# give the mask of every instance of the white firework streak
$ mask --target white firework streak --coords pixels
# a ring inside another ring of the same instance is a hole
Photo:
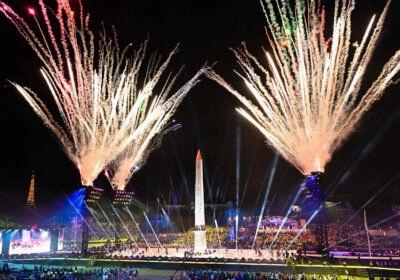
[[[125,147],[116,159],[112,161],[105,173],[114,189],[123,190],[135,171],[139,169],[144,164],[150,153],[160,145],[162,138],[167,132],[180,126],[170,120],[177,108],[191,88],[199,82],[199,78],[205,68],[200,69],[189,81],[176,91],[168,98],[178,76],[180,71],[175,75],[169,74],[167,78],[160,86],[161,90],[157,91],[156,87],[160,82],[161,77],[169,61],[169,59],[160,66],[158,66],[160,59],[150,59],[156,63],[149,64],[144,85],[141,90],[135,89],[131,91],[138,93],[132,99],[128,105],[128,110],[134,114],[134,121],[130,123],[126,133],[127,139]],[[155,96],[154,92],[159,92]]]
[[[360,93],[362,80],[378,41],[391,0],[388,1],[376,25],[374,15],[370,21],[360,44],[354,44],[355,50],[350,50],[351,30],[351,14],[354,9],[355,1],[335,0],[332,36],[327,40],[324,35],[325,15],[320,2],[312,0],[306,6],[305,1],[296,0],[294,13],[286,0],[262,0],[261,4],[267,20],[268,27],[266,31],[272,51],[264,51],[269,68],[264,67],[260,61],[249,53],[245,44],[233,51],[242,70],[242,74],[234,71],[246,85],[256,103],[244,97],[211,68],[206,71],[206,75],[217,82],[239,99],[246,109],[238,108],[238,112],[257,128],[265,137],[268,143],[305,175],[315,171],[323,172],[326,164],[331,158],[332,154],[355,129],[363,116],[373,103],[380,98],[400,69],[400,50],[395,53],[384,66],[380,75],[364,93]],[[279,10],[279,20],[275,12]],[[348,58],[353,53],[352,59]]]
[[[83,185],[91,186],[98,175],[109,163],[135,139],[131,127],[140,119],[146,117],[144,113],[138,118],[138,107],[141,101],[149,99],[152,90],[146,89],[154,87],[156,82],[149,80],[142,92],[136,93],[139,76],[139,70],[142,66],[147,42],[141,45],[132,55],[127,55],[130,46],[120,50],[114,30],[114,38],[108,38],[104,28],[97,40],[89,27],[89,15],[85,15],[80,1],[79,2],[80,10],[77,21],[68,0],[57,0],[57,10],[53,10],[44,5],[43,0],[38,0],[45,28],[41,27],[33,9],[29,10],[37,25],[38,36],[26,21],[9,6],[0,0],[0,10],[12,23],[32,48],[43,64],[41,72],[48,85],[53,98],[57,106],[62,122],[58,122],[39,97],[30,89],[11,82],[26,100],[35,112],[44,122],[60,141],[67,155],[79,169]],[[185,96],[191,85],[195,85],[202,70],[200,70],[181,94]],[[178,49],[176,47],[170,54],[160,69],[161,73]],[[142,123],[142,129],[152,131],[150,120]],[[132,106],[133,100],[139,104]],[[53,15],[55,20],[49,20]]]

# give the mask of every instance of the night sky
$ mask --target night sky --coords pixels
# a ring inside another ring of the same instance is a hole
[[[157,197],[168,203],[177,197],[177,203],[188,203],[194,191],[195,152],[200,148],[203,156],[205,172],[205,191],[206,203],[222,203],[235,200],[237,135],[241,135],[240,156],[240,192],[241,208],[248,212],[259,208],[265,191],[266,180],[274,158],[274,153],[257,130],[239,117],[235,110],[239,103],[235,98],[217,84],[203,76],[202,82],[191,91],[176,113],[175,120],[183,125],[181,129],[172,132],[164,138],[161,148],[153,152],[145,165],[130,181],[127,190],[134,191],[140,201],[154,201]],[[246,41],[251,52],[261,58],[261,46],[269,48],[264,31],[265,19],[258,1],[192,0],[148,1],[124,0],[108,1],[83,0],[85,11],[91,13],[91,29],[97,33],[103,21],[107,27],[115,24],[122,47],[132,42],[137,45],[144,41],[150,33],[149,51],[157,50],[165,56],[179,42],[180,50],[168,69],[176,72],[181,64],[186,66],[176,86],[182,85],[207,61],[211,63],[218,61],[215,70],[238,88],[243,87],[231,70],[238,68],[229,47],[237,47],[242,41]],[[9,79],[31,88],[47,102],[51,111],[57,113],[49,95],[49,91],[39,72],[40,62],[28,45],[11,24],[1,14],[0,19],[1,47],[0,79],[1,103],[0,117],[2,136],[0,179],[0,214],[15,214],[22,208],[27,196],[31,173],[35,169],[36,179],[36,198],[39,209],[50,209],[53,201],[62,199],[64,193],[69,193],[81,187],[78,171],[64,153],[56,138],[51,134],[18,93],[5,79]],[[399,204],[400,128],[400,85],[392,85],[364,118],[360,126],[340,150],[335,153],[326,168],[325,186],[335,183],[339,194],[353,194],[352,202],[355,210],[387,184],[385,189],[366,208],[385,216],[391,204]],[[384,64],[399,47],[400,1],[393,1],[386,20],[381,38],[363,82],[364,89],[369,86]],[[272,213],[278,215],[286,211],[285,204],[296,189],[303,176],[297,170],[283,159],[279,158],[270,198],[273,202]],[[381,12],[386,1],[380,0],[359,1],[353,14],[352,42],[359,41],[372,15]],[[35,0],[10,0],[9,4],[24,17],[28,19],[27,7],[38,7]],[[94,184],[110,191],[110,186],[102,173]],[[329,19],[333,0],[325,0]],[[71,0],[74,6],[77,0]]]

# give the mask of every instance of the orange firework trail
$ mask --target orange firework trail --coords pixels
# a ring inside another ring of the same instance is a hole
[[[145,157],[150,141],[164,131],[167,124],[164,120],[170,118],[185,95],[198,81],[202,69],[169,99],[167,98],[170,88],[163,89],[161,93],[153,97],[158,80],[173,56],[177,51],[177,46],[164,61],[150,59],[142,89],[138,87],[139,73],[145,58],[146,42],[128,58],[129,46],[121,50],[116,37],[109,39],[104,29],[97,40],[89,27],[89,15],[84,15],[80,1],[80,12],[76,16],[70,5],[68,0],[57,0],[57,9],[53,10],[44,5],[43,0],[38,0],[44,23],[43,29],[32,7],[28,11],[35,19],[38,36],[24,19],[9,6],[0,0],[0,10],[13,24],[29,44],[43,63],[41,72],[47,83],[62,119],[61,123],[57,122],[40,98],[30,89],[11,82],[43,121],[58,138],[68,156],[79,169],[83,185],[91,185],[101,171],[122,152],[126,154],[131,144],[137,145],[138,136],[146,139],[141,147],[135,150],[138,154],[132,166],[141,162],[138,157]],[[146,108],[146,103],[151,100],[154,107]],[[114,165],[118,170],[119,162],[114,160]]]
[[[242,70],[242,73],[235,72],[245,83],[256,103],[245,98],[221,77],[210,68],[205,74],[228,90],[242,102],[246,109],[238,108],[238,112],[254,125],[265,137],[268,143],[305,175],[315,171],[323,172],[326,164],[330,159],[332,154],[354,130],[371,104],[380,98],[383,92],[392,82],[393,77],[397,74],[400,68],[400,50],[384,65],[380,75],[364,93],[360,93],[361,82],[379,38],[390,2],[389,0],[376,24],[374,15],[369,23],[361,42],[354,44],[354,50],[351,49],[351,16],[355,3],[347,0],[336,0],[331,38],[326,39],[324,35],[325,23],[325,14],[319,1],[310,1],[306,6],[304,1],[296,0],[294,13],[287,0],[277,0],[277,8],[272,0],[262,0],[261,2],[268,24],[267,35],[272,48],[271,52],[264,51],[269,66],[265,68],[260,61],[248,52],[245,44],[240,48],[233,51]]]

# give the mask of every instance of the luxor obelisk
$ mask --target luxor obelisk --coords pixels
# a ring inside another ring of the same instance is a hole
[[[196,161],[196,170],[195,193],[195,206],[194,210],[195,214],[195,225],[196,229],[194,232],[194,253],[205,253],[207,248],[206,237],[205,222],[204,199],[203,176],[203,171],[202,160],[200,150],[198,150]]]

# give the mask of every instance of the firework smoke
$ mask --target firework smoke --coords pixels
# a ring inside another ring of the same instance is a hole
[[[101,171],[139,135],[146,138],[146,132],[153,135],[161,131],[163,127],[153,128],[158,122],[157,117],[163,116],[151,109],[142,111],[138,108],[149,100],[152,89],[172,56],[177,52],[177,47],[173,50],[164,64],[155,73],[152,67],[147,68],[149,75],[154,74],[151,78],[146,79],[147,83],[140,93],[136,92],[139,70],[143,62],[146,46],[146,42],[128,58],[127,53],[130,46],[120,51],[116,37],[108,38],[104,29],[97,40],[89,27],[89,15],[83,14],[81,2],[78,15],[72,10],[68,0],[57,0],[57,9],[53,10],[44,5],[43,0],[38,0],[44,23],[40,23],[33,8],[28,11],[34,17],[38,36],[24,19],[0,0],[0,11],[10,20],[36,53],[44,65],[41,72],[48,85],[63,122],[57,122],[40,98],[30,89],[11,82],[18,90],[37,114],[58,138],[68,156],[79,169],[83,185],[91,185]],[[198,81],[199,71],[194,78],[169,101],[162,93],[159,98],[167,103],[156,108],[159,110],[165,110],[168,117],[168,110]],[[135,131],[131,128],[138,125]],[[140,149],[141,154],[147,154]]]
[[[268,26],[266,33],[272,49],[270,53],[264,50],[268,65],[268,70],[259,60],[249,53],[244,42],[241,48],[233,51],[244,74],[236,73],[244,82],[256,101],[255,104],[240,94],[220,76],[210,69],[206,72],[207,76],[219,83],[239,99],[247,109],[239,108],[238,112],[254,125],[266,138],[268,143],[305,175],[315,171],[323,172],[326,164],[330,159],[332,154],[356,127],[364,113],[370,108],[371,104],[380,98],[383,92],[390,84],[400,68],[400,50],[384,65],[379,77],[364,94],[360,94],[361,82],[379,38],[391,0],[386,5],[376,25],[375,16],[371,19],[361,42],[354,44],[355,50],[351,49],[350,39],[351,31],[351,16],[355,3],[347,0],[336,0],[334,13],[332,37],[327,40],[324,35],[325,21],[325,13],[319,1],[311,1],[306,5],[305,1],[297,0],[294,12],[286,0],[277,0],[277,8],[272,0],[261,0]],[[353,53],[352,60],[348,58]]]

